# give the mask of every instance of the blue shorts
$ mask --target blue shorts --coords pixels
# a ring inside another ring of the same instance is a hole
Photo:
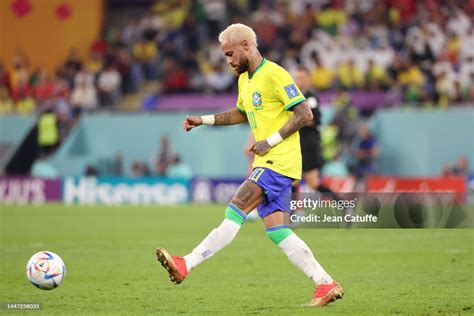
[[[277,211],[282,211],[291,213],[290,207],[291,195],[291,186],[293,179],[282,175],[270,169],[261,167],[258,167],[253,169],[252,175],[247,179],[257,184],[264,192],[264,199],[262,203],[257,206],[258,213],[261,218],[263,218]]]

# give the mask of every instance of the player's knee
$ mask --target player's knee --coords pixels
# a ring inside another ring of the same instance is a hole
[[[277,245],[279,244],[294,232],[286,225],[278,225],[272,227],[266,228],[266,232],[268,237]]]
[[[241,185],[235,194],[230,202],[241,210],[246,211],[250,211],[263,200],[263,190],[255,183],[246,179]]]
[[[235,196],[234,196],[229,203],[229,205],[231,204],[235,206],[241,210],[243,210],[245,206],[245,205],[244,201],[243,201],[237,197]]]
[[[225,218],[226,218],[238,224],[238,225],[242,225],[244,223],[246,219],[246,215],[241,209],[241,208],[231,202],[228,205],[225,212]]]

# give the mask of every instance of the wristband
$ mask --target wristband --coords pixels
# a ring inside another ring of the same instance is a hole
[[[213,115],[204,115],[206,116],[201,116],[203,126],[204,125],[214,125],[215,123],[215,116]]]
[[[275,133],[268,137],[266,140],[271,147],[273,147],[283,141],[283,139],[280,134],[279,132],[275,132]]]

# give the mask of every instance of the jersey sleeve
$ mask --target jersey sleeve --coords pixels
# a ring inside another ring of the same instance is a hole
[[[293,79],[289,73],[282,68],[276,70],[273,75],[274,92],[277,98],[283,105],[286,110],[290,110],[292,107],[305,100],[304,96],[296,85]]]
[[[238,85],[238,96],[237,100],[236,107],[240,112],[245,114],[246,112],[243,104],[243,100],[241,95],[240,82],[240,78],[239,76]]]

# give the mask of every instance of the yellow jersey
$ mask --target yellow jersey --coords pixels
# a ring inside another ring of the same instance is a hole
[[[265,139],[282,128],[293,115],[292,107],[305,100],[303,95],[288,72],[283,68],[275,63],[263,58],[262,62],[251,75],[247,72],[240,74],[238,82],[238,94],[237,109],[246,114],[256,142]],[[270,169],[285,176],[295,179],[301,179],[302,162],[300,144],[299,133],[295,132],[273,148],[264,156],[255,156],[252,168],[261,167]]]

